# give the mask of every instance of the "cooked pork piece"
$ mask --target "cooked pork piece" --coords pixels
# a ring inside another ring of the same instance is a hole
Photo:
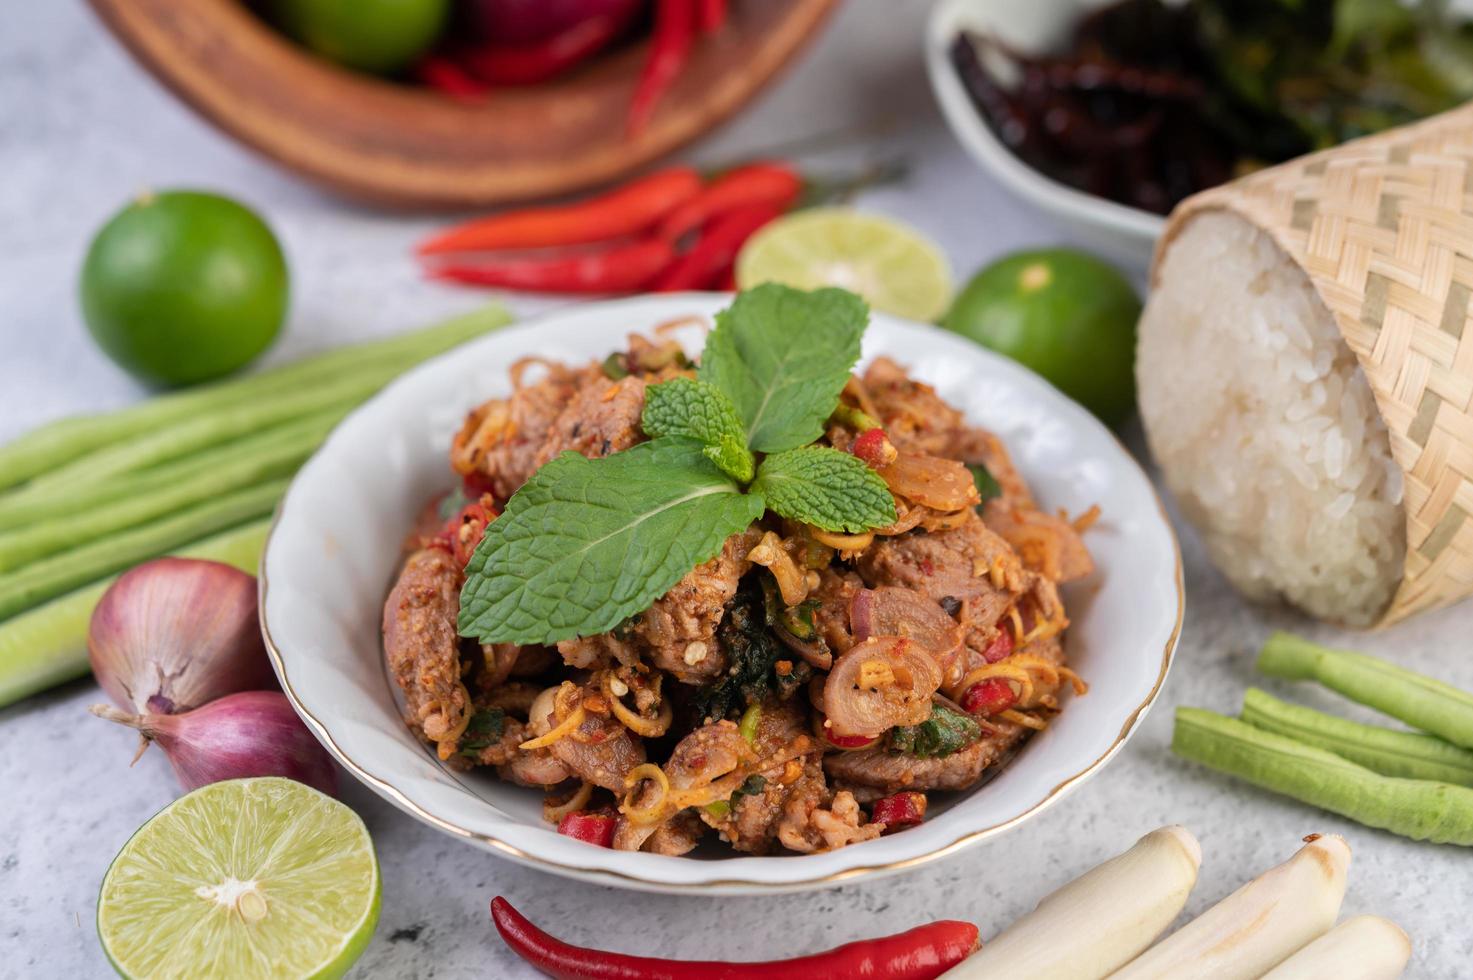
[[[586,668],[618,662],[631,667],[641,662],[669,673],[685,684],[706,684],[724,673],[729,663],[715,636],[727,605],[735,595],[740,578],[752,567],[746,556],[761,535],[752,530],[728,537],[720,554],[690,571],[663,597],[621,629],[601,635],[559,642],[558,649],[570,666]]]
[[[457,472],[480,483],[501,500],[509,498],[533,473],[540,461],[539,455],[551,429],[580,387],[603,376],[595,366],[574,370],[560,365],[550,365],[546,376],[535,383],[521,387],[508,399],[492,399],[471,412],[452,442],[451,462]]]
[[[644,402],[645,382],[637,377],[626,377],[616,382],[599,375],[582,384],[551,425],[535,459],[535,465],[540,466],[563,452],[572,451],[590,458],[599,458],[628,448],[645,438],[639,424]]]
[[[1018,554],[1025,567],[1055,582],[1065,582],[1082,578],[1092,573],[1094,564],[1077,530],[1067,519],[1035,509],[1010,507],[999,500],[989,503],[985,510],[985,520],[988,527],[1008,542]]]
[[[424,739],[437,745],[440,758],[448,759],[467,720],[470,699],[461,679],[458,637],[456,631],[462,571],[447,550],[429,548],[411,553],[384,606],[383,633],[386,663],[405,697],[407,722]]]
[[[890,585],[913,589],[945,607],[961,602],[969,602],[974,620],[991,623],[1002,616],[1028,584],[1028,577],[1019,560],[1006,541],[989,530],[975,514],[970,514],[959,527],[935,532],[913,531],[897,536],[877,539],[858,561],[859,572],[870,587]]]
[[[875,788],[887,795],[898,790],[926,791],[935,789],[954,790],[964,789],[976,782],[986,768],[1001,760],[1004,755],[1026,732],[1022,727],[1005,722],[993,724],[997,731],[943,758],[921,758],[880,747],[828,755],[824,760],[825,770],[837,785],[851,784]]]
[[[574,775],[581,779],[622,795],[625,789],[624,777],[636,766],[644,762],[646,758],[643,742],[631,734],[627,728],[610,718],[591,713],[572,734],[551,744],[548,749],[556,759]],[[533,722],[534,731],[540,731],[547,722],[545,718]]]
[[[825,806],[822,801],[827,792],[820,795],[811,791],[791,793],[778,826],[778,838],[784,847],[802,853],[832,849],[879,837],[883,831],[882,825],[865,823],[856,797],[848,790],[835,791]],[[822,784],[821,771],[816,779]]]
[[[692,810],[682,811],[663,823],[644,825],[634,824],[621,814],[617,821],[613,846],[619,850],[640,850],[650,853],[672,856],[679,856],[687,853],[697,845],[706,828]]]

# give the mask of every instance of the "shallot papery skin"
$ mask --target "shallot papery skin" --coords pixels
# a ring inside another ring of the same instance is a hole
[[[113,703],[131,712],[172,713],[186,711],[234,692],[277,688],[277,683],[265,651],[258,619],[256,578],[231,566],[211,561],[165,557],[141,564],[121,575],[98,602],[89,625],[88,650],[94,675]]]
[[[137,729],[145,740],[155,742],[164,750],[181,785],[187,791],[222,780],[259,776],[279,776],[294,779],[335,797],[337,792],[337,769],[329,754],[297,715],[287,698],[279,691],[252,691],[228,695],[190,711],[177,714],[147,713],[132,715],[108,705],[93,705],[91,711],[98,716]]]

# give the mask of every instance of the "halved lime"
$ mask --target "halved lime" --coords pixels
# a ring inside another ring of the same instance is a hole
[[[255,978],[340,977],[362,953],[377,923],[380,905],[380,870],[366,826],[350,808],[300,783],[277,776],[215,782],[192,792],[160,811],[137,831],[114,860],[103,881],[98,906],[98,929],[103,948],[121,975],[142,978]]]
[[[751,238],[743,248],[736,263],[737,285],[744,290],[770,280],[806,290],[830,285],[845,288],[865,298],[872,308],[914,320],[933,321],[947,308],[951,294],[951,272],[946,258],[934,244],[909,227],[891,219],[842,208],[815,208],[802,210],[772,222]]]

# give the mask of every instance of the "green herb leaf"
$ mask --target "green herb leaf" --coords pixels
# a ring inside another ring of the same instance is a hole
[[[862,461],[853,456],[828,447],[808,446],[765,457],[752,488],[762,494],[769,508],[781,516],[813,525],[827,531],[854,533],[895,523],[896,517],[894,499],[883,479]]]
[[[975,486],[982,501],[976,508],[980,513],[987,501],[1002,496],[1003,492],[999,483],[984,463],[967,464],[967,468],[971,472]]]
[[[774,453],[809,444],[818,438],[860,353],[860,341],[869,315],[865,302],[850,292],[834,288],[806,292],[773,283],[740,293],[729,308],[719,314],[702,356],[699,377],[729,396],[745,426],[747,447],[757,452]]]
[[[676,378],[647,388],[641,422],[643,430],[651,436],[688,436],[706,444],[705,455],[724,472],[742,483],[751,482],[756,462],[746,446],[746,433],[734,406],[726,395],[708,383],[690,378]]]
[[[491,524],[467,567],[461,598],[458,632],[484,642],[547,643],[609,631],[633,614],[645,610],[695,566],[715,556],[728,536],[743,530],[763,514],[765,505],[760,493],[745,493],[705,457],[701,443],[682,437],[664,437],[595,461],[567,452],[542,466],[510,500],[504,513]]]
[[[977,741],[982,735],[981,726],[972,718],[938,703],[933,705],[931,717],[919,725],[893,728],[890,733],[890,748],[913,755],[919,758],[943,758]]]
[[[500,740],[504,732],[505,712],[500,708],[490,708],[480,710],[474,713],[468,723],[460,744],[459,755],[472,759],[478,758],[481,752]]]

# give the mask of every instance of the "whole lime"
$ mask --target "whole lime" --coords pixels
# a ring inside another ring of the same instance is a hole
[[[120,366],[143,381],[157,385],[184,385],[219,377],[245,366],[271,344],[281,328],[288,302],[288,273],[282,250],[270,229],[253,211],[228,198],[203,192],[173,191],[141,196],[109,220],[93,239],[82,270],[80,288],[83,316],[98,345]]]
[[[406,67],[429,49],[443,31],[450,10],[450,0],[272,0],[272,10],[276,21],[288,34],[313,51],[344,66],[373,73],[391,73]]]
[[[1133,410],[1135,399],[1133,368],[1136,323],[1142,306],[1132,286],[1114,267],[1086,253],[1059,248],[1020,252],[1002,258],[977,273],[957,297],[941,324],[1029,367],[1111,426],[1123,421]]]

